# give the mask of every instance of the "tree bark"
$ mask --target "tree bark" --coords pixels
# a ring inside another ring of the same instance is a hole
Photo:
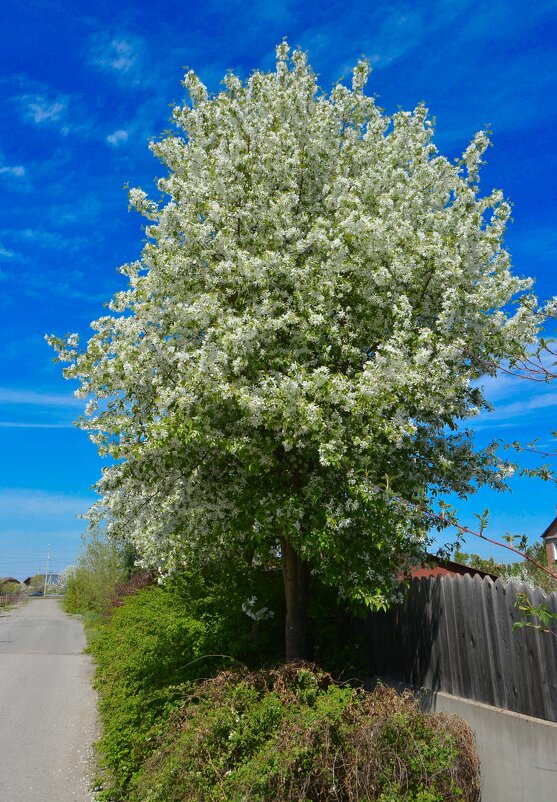
[[[297,553],[288,539],[283,539],[281,544],[282,558],[282,569],[286,603],[285,634],[285,653],[286,663],[309,658],[309,652],[306,627],[307,619],[308,578],[307,569],[304,563]]]

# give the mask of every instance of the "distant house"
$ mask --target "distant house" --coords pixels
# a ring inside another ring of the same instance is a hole
[[[22,584],[19,580],[13,577],[0,577],[0,590],[4,585],[9,584]]]
[[[47,586],[52,586],[57,584],[59,579],[59,573],[49,573],[47,576],[47,580],[46,582]],[[44,584],[45,580],[45,574],[36,574],[32,576],[27,578],[22,583],[29,587],[33,579],[37,579]]]
[[[428,555],[427,564],[411,569],[410,573],[412,578],[426,578],[447,575],[464,575],[479,576],[482,578],[489,577],[494,581],[498,578],[497,575],[457,562],[442,559],[434,555]]]
[[[541,536],[545,544],[548,568],[557,568],[557,516],[550,524],[542,534]]]

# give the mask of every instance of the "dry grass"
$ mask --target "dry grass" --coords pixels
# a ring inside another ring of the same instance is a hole
[[[142,790],[150,789],[141,802],[306,802],[403,802],[479,802],[479,764],[472,731],[463,719],[445,714],[429,715],[422,713],[412,695],[381,686],[370,692],[336,684],[330,675],[306,664],[289,665],[272,671],[221,672],[215,679],[199,683],[194,693],[188,696],[171,732],[166,735],[141,774]]]

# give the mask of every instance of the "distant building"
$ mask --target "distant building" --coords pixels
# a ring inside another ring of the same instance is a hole
[[[541,536],[545,544],[548,567],[555,569],[557,566],[557,516],[542,534]]]
[[[13,577],[0,577],[0,588],[6,584],[22,584],[19,580]]]
[[[59,573],[49,573],[47,577],[47,586],[52,586],[58,584],[59,578]],[[27,578],[23,582],[26,586],[30,585],[33,579],[37,579],[44,584],[45,580],[45,574],[36,574],[32,576]]]
[[[411,569],[410,573],[412,578],[426,578],[447,575],[462,575],[467,574],[473,576],[477,575],[482,578],[489,577],[495,581],[498,577],[496,575],[471,566],[449,560],[445,560],[433,555],[428,555],[427,564]]]

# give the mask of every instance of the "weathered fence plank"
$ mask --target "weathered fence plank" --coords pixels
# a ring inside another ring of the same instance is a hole
[[[515,606],[518,592],[527,593],[534,605],[546,603],[552,611],[557,612],[557,594],[544,595],[541,590],[532,588],[524,584],[478,577],[446,575],[428,579],[414,579],[409,586],[404,602],[386,613],[376,613],[366,622],[365,631],[370,639],[374,656],[373,673],[387,678],[401,680],[414,686],[438,690],[551,721],[557,721],[557,637],[525,626],[513,633],[511,625],[521,617]]]

